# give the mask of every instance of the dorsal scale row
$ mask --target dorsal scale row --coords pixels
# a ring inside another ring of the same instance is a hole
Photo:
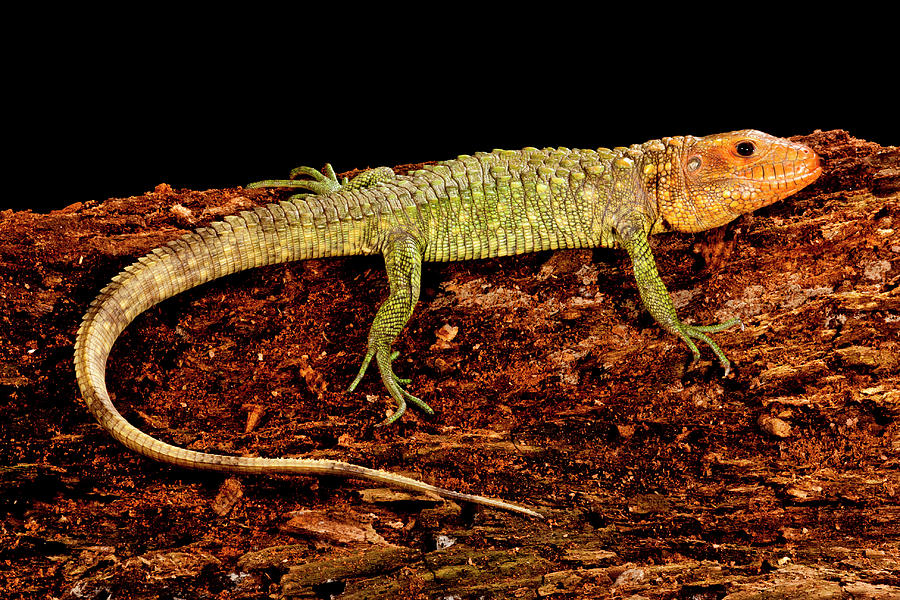
[[[619,154],[604,148],[597,150],[575,150],[564,147],[538,149],[529,147],[518,151],[498,150],[465,155],[411,172],[409,176],[420,190],[430,188],[435,193],[434,206],[429,196],[426,204],[417,202],[425,216],[423,223],[429,247],[426,253],[427,260],[455,260],[520,253],[546,249],[582,247],[604,242],[595,236],[591,202],[599,196],[610,169],[609,162]],[[586,198],[584,191],[589,179],[595,179]]]

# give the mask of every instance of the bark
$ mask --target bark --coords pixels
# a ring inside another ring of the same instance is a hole
[[[0,595],[12,598],[135,598],[390,597],[795,599],[900,597],[900,167],[900,152],[829,130],[802,137],[827,160],[826,174],[810,189],[711,233],[657,238],[655,255],[681,315],[702,323],[740,316],[747,328],[716,335],[735,368],[726,379],[713,359],[686,370],[687,349],[653,324],[640,308],[626,256],[614,251],[573,251],[425,267],[422,300],[398,345],[397,371],[438,413],[430,419],[409,412],[395,428],[374,428],[392,406],[377,377],[368,377],[356,393],[343,393],[362,359],[369,322],[388,285],[379,258],[353,258],[280,265],[237,274],[175,297],[141,316],[119,338],[107,367],[108,384],[123,415],[150,434],[192,449],[277,456],[333,457],[415,476],[447,487],[537,506],[549,516],[541,522],[341,480],[276,477],[231,478],[159,465],[125,451],[94,423],[77,394],[72,365],[73,336],[89,303],[114,274],[145,252],[193,228],[276,196],[255,190],[176,191],[164,185],[141,197],[77,204],[49,214],[0,212],[0,392],[9,399],[0,405]]]

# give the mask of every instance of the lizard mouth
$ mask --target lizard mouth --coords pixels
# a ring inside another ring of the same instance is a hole
[[[736,177],[752,182],[764,190],[792,190],[804,187],[816,180],[823,173],[823,164],[821,159],[809,150],[809,155],[798,158],[753,165],[737,172]]]

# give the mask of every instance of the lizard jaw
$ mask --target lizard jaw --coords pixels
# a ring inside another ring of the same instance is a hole
[[[803,156],[796,159],[786,159],[782,161],[751,166],[736,172],[734,176],[757,187],[759,192],[782,192],[786,195],[807,186],[817,179],[823,173],[823,163],[819,156],[810,151],[808,156]]]

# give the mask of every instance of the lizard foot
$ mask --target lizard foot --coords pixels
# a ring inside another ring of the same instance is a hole
[[[322,172],[310,167],[301,166],[292,170],[289,176],[289,180],[266,180],[250,183],[245,187],[250,188],[265,188],[270,187],[298,189],[305,189],[315,195],[323,195],[341,190],[348,182],[347,178],[339,181],[330,163],[326,164]],[[298,194],[302,197],[310,194]],[[307,178],[300,179],[301,175]]]
[[[379,182],[392,180],[396,174],[388,167],[380,167],[362,172],[352,179],[344,178],[339,180],[332,166],[329,162],[321,171],[305,166],[297,167],[290,172],[288,180],[265,180],[248,184],[246,188],[265,188],[270,187],[308,190],[312,195],[324,195],[342,190],[355,190],[369,187]],[[311,194],[302,193],[295,196],[302,198]]]
[[[377,426],[390,425],[400,418],[406,411],[407,401],[429,415],[434,413],[430,406],[422,400],[406,391],[401,386],[409,384],[411,380],[398,377],[393,371],[391,363],[397,358],[399,352],[395,351],[390,354],[383,350],[370,350],[365,357],[357,375],[348,388],[347,392],[354,391],[366,372],[373,358],[375,358],[384,384],[392,398],[397,402],[397,410]]]
[[[698,362],[700,358],[699,350],[693,340],[696,339],[708,345],[719,360],[720,364],[724,370],[723,377],[727,377],[730,373],[731,363],[716,342],[706,334],[722,331],[740,324],[742,331],[744,327],[743,324],[739,318],[734,318],[722,323],[707,325],[692,325],[680,323],[679,332],[680,336],[691,351],[693,355],[692,364]]]

